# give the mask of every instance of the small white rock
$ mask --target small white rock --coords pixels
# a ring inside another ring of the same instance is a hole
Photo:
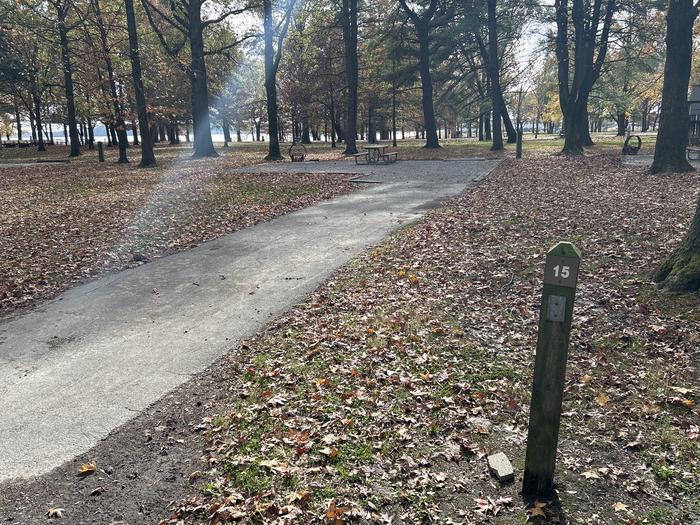
[[[510,481],[514,479],[514,469],[509,459],[502,451],[493,455],[488,456],[487,460],[490,472],[502,483]]]

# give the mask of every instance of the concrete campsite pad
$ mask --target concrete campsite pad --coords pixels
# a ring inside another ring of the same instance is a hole
[[[456,195],[498,166],[498,160],[462,160],[454,161],[402,161],[384,166],[357,166],[348,161],[268,164],[242,170],[256,172],[283,171],[357,173],[360,179],[376,182],[363,185],[358,191],[225,236],[192,249],[80,285],[33,309],[0,320],[0,394],[4,407],[0,415],[0,480],[38,476],[90,449],[113,430],[234,348],[237,342],[258,332],[267,322],[302,300],[343,264],[396,229],[416,219],[443,199]]]

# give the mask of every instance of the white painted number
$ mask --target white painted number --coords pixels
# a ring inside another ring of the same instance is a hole
[[[565,279],[569,278],[570,274],[570,267],[568,266],[562,266],[561,269],[559,265],[558,265],[554,267],[555,278],[556,277],[560,277],[564,279]]]

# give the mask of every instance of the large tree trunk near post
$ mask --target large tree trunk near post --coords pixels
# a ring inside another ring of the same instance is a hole
[[[698,292],[700,288],[700,199],[698,199],[696,211],[689,230],[685,238],[681,244],[661,265],[656,271],[653,277],[655,282],[659,283],[661,287],[669,291],[680,292]]]
[[[686,149],[688,142],[689,118],[687,100],[692,58],[693,36],[693,25],[699,13],[692,0],[670,0],[667,17],[666,58],[659,128],[653,163],[650,172],[655,173],[666,173],[692,171],[693,169],[686,157]]]

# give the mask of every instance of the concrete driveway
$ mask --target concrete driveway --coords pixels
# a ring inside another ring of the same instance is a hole
[[[343,264],[402,225],[415,220],[443,199],[455,195],[496,167],[498,160],[460,160],[456,161],[404,161],[384,166],[357,166],[349,162],[260,165],[246,171],[304,171],[354,173],[367,182],[360,191],[240,231],[177,254],[76,287],[28,312],[0,321],[0,399],[4,400],[0,418],[0,480],[38,476],[90,449],[107,434],[226,353],[242,339],[254,334],[273,318],[299,302]]]

